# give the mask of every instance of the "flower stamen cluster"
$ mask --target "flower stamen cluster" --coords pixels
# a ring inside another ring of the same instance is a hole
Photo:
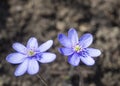
[[[28,50],[28,56],[33,56],[37,53],[32,50]]]
[[[77,44],[77,45],[73,47],[74,51],[78,52],[77,53],[81,51],[81,49],[80,45]]]

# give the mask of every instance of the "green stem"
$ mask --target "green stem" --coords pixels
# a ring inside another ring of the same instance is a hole
[[[49,86],[48,85],[45,79],[40,75],[41,74],[37,75],[38,79],[39,77],[40,79],[44,84],[45,86]]]

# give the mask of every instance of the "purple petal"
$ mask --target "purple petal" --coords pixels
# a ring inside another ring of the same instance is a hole
[[[84,57],[80,57],[82,62],[87,65],[90,66],[95,64],[95,63],[94,59],[88,56]]]
[[[26,54],[27,53],[27,49],[23,44],[19,43],[14,43],[12,46],[14,50],[15,50],[20,53]]]
[[[16,70],[14,74],[16,75],[14,76],[20,76],[24,74],[27,70],[28,64],[28,59],[25,59],[27,60],[23,60],[25,61],[19,65]]]
[[[35,37],[31,37],[28,41],[27,44],[27,48],[32,49],[34,50],[38,48],[38,43],[36,38]]]
[[[71,65],[76,66],[78,66],[80,62],[80,58],[75,52],[74,54],[68,57],[68,61]]]
[[[73,28],[71,28],[68,32],[68,37],[71,41],[72,42],[72,46],[75,46],[78,42],[78,35],[75,29]]]
[[[38,73],[39,69],[39,65],[37,61],[38,60],[33,59],[29,59],[28,68],[27,72],[31,75]]]
[[[56,55],[52,53],[46,52],[47,53],[42,53],[41,57],[42,58],[38,60],[39,62],[44,63],[48,63],[54,61],[56,57]]]
[[[48,40],[48,41],[39,46],[39,48],[37,50],[41,52],[47,51],[53,44],[53,41],[52,40]]]
[[[23,62],[24,60],[27,56],[19,53],[11,53],[13,54],[9,54],[6,58],[7,61],[13,64],[17,64]]]
[[[69,39],[63,34],[59,34],[58,37],[59,42],[64,46],[70,48],[71,47],[71,43],[70,39]]]
[[[86,49],[88,53],[91,57],[98,57],[101,53],[102,52],[98,49],[90,48],[86,48]]]
[[[93,36],[91,34],[87,33],[85,34],[80,38],[79,42],[82,48],[86,48],[92,44],[93,40]]]
[[[60,48],[58,49],[60,53],[67,56],[73,54],[73,50],[70,48]]]

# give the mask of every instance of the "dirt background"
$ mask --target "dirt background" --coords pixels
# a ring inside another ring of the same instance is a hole
[[[8,54],[14,52],[11,45],[15,42],[20,42],[25,44],[29,38],[33,36],[37,38],[39,43],[40,44],[50,39],[54,40],[54,44],[50,51],[57,54],[57,59],[53,63],[47,64],[41,64],[39,74],[41,74],[48,84],[48,86],[120,86],[120,23],[120,0],[0,0],[0,86],[45,86],[42,82],[37,75],[31,76],[26,74],[22,76],[18,77],[14,77],[14,71],[17,65],[13,65],[8,63],[5,59]],[[96,63],[94,66],[88,67],[82,63],[77,67],[73,68],[67,63],[66,58],[68,58],[58,53],[57,49],[60,45],[57,39],[57,34],[61,32],[67,34],[67,31],[72,27],[76,28],[80,36],[88,31],[94,35],[94,41],[91,47],[99,48],[102,52],[101,56],[95,59]]]

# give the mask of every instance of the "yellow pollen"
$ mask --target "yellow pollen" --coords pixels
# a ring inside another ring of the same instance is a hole
[[[33,56],[35,53],[35,52],[30,50],[28,53],[29,56]]]
[[[74,48],[75,51],[79,52],[81,49],[82,48],[78,45],[77,44]]]

